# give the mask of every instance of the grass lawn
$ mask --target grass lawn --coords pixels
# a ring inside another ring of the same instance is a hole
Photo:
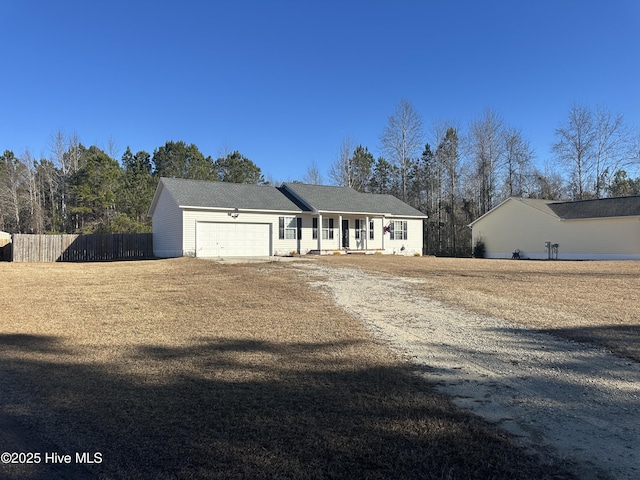
[[[460,410],[426,384],[361,325],[299,280],[292,268],[282,264],[225,265],[191,259],[91,264],[0,264],[0,421],[15,425],[37,444],[24,446],[62,453],[101,452],[102,463],[84,467],[91,478],[185,479],[190,478],[363,478],[506,479],[573,478],[560,464],[552,465],[517,448],[508,436]],[[447,259],[357,257],[319,259],[341,265],[350,264],[425,278],[424,291],[444,300],[459,301],[445,286],[467,292],[480,301],[510,302],[498,295],[472,284],[484,285],[488,276],[507,286],[514,274],[499,262],[460,260],[468,266],[454,271]],[[0,464],[0,478],[50,478],[51,466],[42,464],[21,468]],[[553,275],[542,270],[562,265],[540,262],[539,272],[516,287],[537,296]],[[558,269],[556,281],[591,282],[599,288],[600,273],[562,275]],[[10,436],[0,434],[0,451],[14,451]],[[624,284],[637,281],[637,273],[621,277],[606,273]],[[539,325],[551,329],[560,325]]]

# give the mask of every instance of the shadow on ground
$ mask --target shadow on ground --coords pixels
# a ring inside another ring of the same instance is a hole
[[[486,479],[573,478],[564,469],[546,465],[513,446],[508,437],[455,408],[403,366],[356,368],[321,354],[330,349],[349,348],[349,344],[300,343],[292,344],[236,339],[203,338],[198,344],[174,349],[150,344],[108,364],[83,363],[55,337],[0,334],[1,423],[14,431],[0,434],[1,451],[46,451],[73,455],[77,452],[101,453],[102,463],[83,465],[0,465],[0,478],[12,479],[101,478],[173,479],[196,478],[303,478],[438,479],[467,478]],[[139,375],[124,367],[142,365],[147,375]]]
[[[640,363],[640,325],[602,325],[604,326],[542,329],[536,331],[566,338],[575,341],[594,345],[598,347],[604,346],[615,354],[635,361]]]

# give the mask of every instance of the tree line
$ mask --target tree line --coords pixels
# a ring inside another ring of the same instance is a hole
[[[330,166],[328,183],[350,187],[362,192],[392,194],[429,216],[424,226],[427,254],[465,256],[471,252],[471,235],[467,225],[510,196],[558,200],[579,200],[612,196],[640,195],[640,177],[635,177],[640,167],[640,134],[625,123],[622,115],[614,115],[601,106],[593,109],[581,104],[572,105],[566,118],[555,131],[551,161],[541,167],[535,163],[535,153],[521,130],[510,125],[494,110],[488,109],[463,130],[456,122],[438,121],[431,125],[428,142],[422,118],[408,101],[402,100],[389,118],[380,136],[380,155],[376,159],[368,148],[347,138],[342,141],[337,158]],[[106,152],[96,146],[84,147],[76,136],[59,132],[52,138],[51,158],[33,158],[28,151],[18,157],[7,149],[0,158],[0,229],[16,233],[95,233],[150,232],[151,226],[146,214],[160,176],[230,182],[262,184],[277,182],[266,181],[259,166],[235,150],[216,159],[202,154],[196,145],[170,141],[149,153],[142,150],[134,154],[129,147],[118,161],[112,147]],[[321,185],[324,180],[317,165],[311,162],[302,181]]]
[[[154,150],[152,155],[145,151],[134,153],[128,147],[118,162],[114,156],[95,146],[86,147],[73,135],[67,136],[58,132],[53,141],[52,158],[34,159],[28,151],[19,157],[7,149],[0,157],[0,230],[16,233],[142,233],[151,231],[151,224],[147,214],[158,180],[161,176],[241,183],[265,183],[260,167],[236,151],[216,159],[202,154],[196,145],[170,141]]]

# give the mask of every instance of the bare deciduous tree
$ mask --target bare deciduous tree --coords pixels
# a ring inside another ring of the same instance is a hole
[[[68,200],[68,183],[70,178],[80,167],[80,143],[76,133],[66,136],[62,130],[58,130],[51,138],[50,146],[53,157],[52,161],[57,168],[59,173],[60,199],[60,211],[63,231],[69,230]]]
[[[633,156],[633,135],[620,113],[613,115],[606,107],[599,106],[594,113],[595,134],[594,153],[595,197],[601,198],[614,177],[615,173],[622,168],[627,168],[632,162]]]
[[[520,130],[515,128],[507,128],[504,132],[504,140],[505,144],[504,161],[505,170],[504,179],[504,187],[503,198],[515,196],[524,196],[529,192],[528,184],[528,180],[532,175],[532,166],[533,152],[528,141],[523,136]]]
[[[323,179],[319,169],[315,161],[312,160],[310,164],[308,165],[304,176],[303,181],[308,184],[319,185],[323,185]]]
[[[424,146],[424,138],[423,123],[421,117],[408,101],[403,99],[396,108],[393,114],[389,116],[388,121],[380,137],[381,145],[381,149],[384,155],[398,167],[400,172],[403,202],[407,200],[407,176],[413,159],[419,156]]]
[[[336,185],[350,187],[352,186],[353,178],[351,167],[351,158],[355,148],[355,143],[347,135],[342,141],[339,150],[338,156],[335,162],[331,165],[329,173],[330,177]]]
[[[561,164],[567,168],[570,176],[574,200],[581,200],[592,196],[594,192],[589,189],[589,185],[595,185],[594,170],[594,148],[597,140],[595,127],[592,113],[586,106],[575,103],[571,106],[566,122],[556,129],[555,133],[557,140],[552,146],[552,150]]]
[[[468,140],[467,147],[475,165],[477,188],[479,215],[482,215],[493,208],[496,198],[496,184],[504,153],[503,118],[491,109],[486,109],[482,118],[475,120],[471,123]]]
[[[21,158],[22,163],[25,167],[25,181],[28,200],[28,210],[29,214],[28,223],[28,232],[38,234],[44,233],[44,226],[45,222],[44,215],[44,208],[41,196],[41,191],[38,179],[37,164],[27,149],[23,154]]]
[[[0,158],[0,210],[5,210],[8,212],[3,223],[10,225],[12,230],[18,233],[22,233],[21,216],[21,212],[24,201],[24,165],[17,159],[12,151],[7,150]]]

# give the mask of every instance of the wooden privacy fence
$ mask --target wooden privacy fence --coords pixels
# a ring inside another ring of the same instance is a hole
[[[152,234],[146,234],[103,234],[81,235],[70,234],[56,235],[44,235],[14,234],[12,238],[10,260],[17,262],[82,262],[105,261],[153,258]]]

